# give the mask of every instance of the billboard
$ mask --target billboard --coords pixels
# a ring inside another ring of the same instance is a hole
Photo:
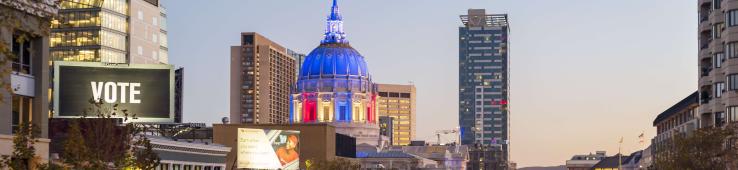
[[[119,110],[125,109],[132,114],[136,114],[137,120],[130,120],[137,122],[173,122],[174,116],[173,104],[174,92],[173,84],[174,78],[172,65],[151,65],[145,64],[106,65],[102,63],[84,62],[71,62],[55,61],[54,66],[54,117],[63,118],[74,118],[82,116],[84,111],[94,107],[89,101],[93,99],[98,99],[109,105],[118,105]]]
[[[239,128],[237,136],[237,168],[256,169],[283,169],[288,170],[295,169],[299,169],[300,156],[300,132],[291,130],[273,130],[263,129]]]

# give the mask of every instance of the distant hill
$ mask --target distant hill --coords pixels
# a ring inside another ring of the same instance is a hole
[[[559,165],[561,166],[557,166],[541,167],[531,167],[519,168],[516,170],[567,170],[566,166],[564,165]]]

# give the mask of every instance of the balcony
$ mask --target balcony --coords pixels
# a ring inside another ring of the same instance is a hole
[[[704,13],[706,14],[700,14],[699,19],[699,23],[704,23],[702,22],[708,21],[709,17],[709,13]]]
[[[712,68],[708,67],[702,67],[700,70],[700,77],[710,76],[709,75],[709,74],[712,70]]]

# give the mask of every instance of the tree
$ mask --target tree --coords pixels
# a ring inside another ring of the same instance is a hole
[[[67,132],[67,136],[63,143],[63,147],[61,157],[64,157],[63,162],[71,166],[72,167],[76,167],[80,169],[87,168],[89,164],[88,160],[90,159],[89,152],[87,149],[81,130],[77,121],[71,121]]]
[[[127,168],[148,169],[153,169],[160,164],[160,159],[154,151],[149,139],[141,132],[145,130],[137,127],[130,123],[122,123],[132,119],[137,119],[134,114],[129,113],[127,109],[120,109],[117,104],[106,104],[100,99],[96,100],[92,99],[89,102],[92,106],[84,111],[83,118],[71,120],[70,126],[67,132],[68,134],[65,143],[61,159],[74,169],[123,169]],[[95,118],[86,118],[91,114]]]
[[[11,155],[3,155],[0,161],[0,168],[5,167],[16,170],[21,170],[34,169],[41,165],[40,160],[35,154],[36,150],[34,146],[37,141],[37,137],[39,133],[39,129],[32,125],[28,123],[21,123],[18,129],[15,133],[13,139],[13,151]]]
[[[706,128],[698,129],[689,134],[682,133],[673,136],[672,139],[659,146],[656,152],[654,162],[654,168],[659,169],[669,170],[678,169],[705,170],[720,169],[725,169],[729,167],[737,167],[736,160],[738,157],[738,147],[736,147],[736,125],[728,125],[727,127],[721,128],[710,127]]]

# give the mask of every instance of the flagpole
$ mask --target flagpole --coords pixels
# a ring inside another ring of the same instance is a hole
[[[618,170],[622,170],[622,155],[621,150],[623,139],[623,137],[621,137],[619,144],[618,156],[619,158]]]

